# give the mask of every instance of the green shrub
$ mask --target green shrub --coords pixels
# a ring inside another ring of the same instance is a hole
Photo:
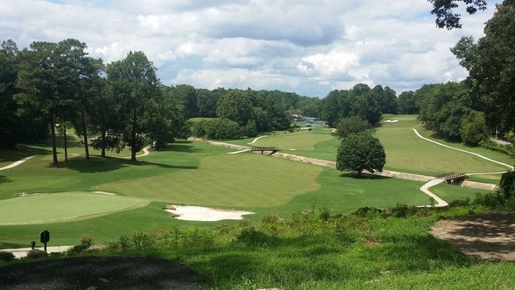
[[[261,215],[260,221],[265,224],[272,224],[278,222],[280,220],[280,216],[276,214],[267,214],[262,216]]]
[[[246,227],[251,225],[251,224],[250,220],[246,218],[242,218],[238,223],[239,227]]]
[[[323,221],[328,221],[330,217],[330,212],[328,208],[324,207],[323,207],[319,209],[319,218]]]
[[[458,200],[454,200],[449,203],[450,208],[451,207],[455,207],[466,206],[470,204],[471,202],[471,201],[468,197],[463,199]]]
[[[44,251],[42,251],[38,249],[33,249],[27,253],[27,259],[37,259],[42,258],[48,256],[48,253]]]
[[[236,241],[239,243],[246,244],[244,245],[255,247],[266,247],[273,243],[273,239],[265,233],[256,229],[255,227],[249,227],[241,230],[239,234],[236,237]]]
[[[67,255],[73,256],[74,255],[78,255],[86,251],[86,250],[90,247],[82,244],[79,245],[76,245],[71,248],[67,251]]]
[[[92,235],[88,234],[84,235],[83,234],[80,238],[80,244],[85,247],[88,248],[92,246],[94,241],[94,237]]]
[[[143,249],[148,248],[154,246],[154,239],[152,235],[148,233],[144,232],[134,232],[131,236],[130,240],[134,247],[134,248],[139,249]]]
[[[9,252],[0,252],[0,262],[8,262],[12,261],[15,257],[13,253]]]

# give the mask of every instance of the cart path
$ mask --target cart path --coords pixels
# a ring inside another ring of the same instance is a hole
[[[420,189],[420,190],[432,198],[437,202],[435,205],[421,206],[424,207],[428,207],[432,206],[437,207],[443,207],[448,206],[448,203],[443,200],[430,191],[429,190],[430,187],[437,185],[443,182],[445,180],[441,179],[434,179],[424,184]]]
[[[135,156],[137,157],[141,157],[146,156],[150,154],[149,150],[148,149],[152,146],[147,146],[143,148],[142,147],[142,151],[145,153],[138,155]],[[122,157],[126,159],[130,159],[132,157]]]
[[[469,154],[474,155],[481,158],[494,163],[510,168],[510,170],[514,170],[514,167],[505,163],[500,162],[486,157],[477,153],[472,152],[465,150],[457,148],[447,145],[443,144],[425,137],[421,136],[417,130],[413,128],[412,129],[418,137],[422,139],[444,147],[458,151]]]
[[[32,155],[34,156],[29,156],[24,158],[9,165],[4,167],[0,168],[0,171],[10,169],[20,165],[25,162],[39,155]]]

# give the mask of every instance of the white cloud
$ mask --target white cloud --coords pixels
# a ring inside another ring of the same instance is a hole
[[[444,82],[450,80],[458,81],[466,77],[466,71],[462,69],[449,50],[462,36],[481,37],[484,23],[493,14],[495,1],[490,3],[489,10],[470,16],[463,13],[463,29],[451,31],[436,29],[433,16],[428,14],[432,5],[425,0],[400,1],[301,0],[297,1],[275,0],[177,0],[173,1],[159,0],[63,0],[59,1],[29,0],[0,2],[0,40],[13,39],[20,48],[27,47],[33,41],[58,41],[68,38],[75,38],[87,43],[91,56],[103,58],[105,62],[121,59],[130,51],[143,50],[159,69],[158,74],[164,83],[170,85],[188,83],[200,88],[215,88],[221,86],[228,88],[281,89],[307,95],[325,96],[331,89],[349,89],[359,82],[389,86],[398,91],[417,88],[426,83]]]

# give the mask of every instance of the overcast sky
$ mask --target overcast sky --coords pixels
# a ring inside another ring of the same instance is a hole
[[[325,97],[332,89],[351,89],[357,83],[388,86],[400,93],[406,90],[415,90],[424,84],[463,80],[467,74],[449,50],[463,36],[473,36],[477,39],[483,35],[484,23],[494,14],[496,1],[489,1],[489,9],[472,16],[464,14],[463,29],[449,31],[435,28],[434,17],[429,14],[432,5],[424,0],[196,0],[2,0],[0,4],[0,40],[14,39],[20,49],[27,47],[34,41],[57,42],[67,38],[75,38],[86,43],[91,56],[103,59],[105,63],[124,58],[129,51],[143,51],[158,69],[158,76],[165,85],[190,84],[197,88],[227,88],[279,90],[295,92],[301,95]]]

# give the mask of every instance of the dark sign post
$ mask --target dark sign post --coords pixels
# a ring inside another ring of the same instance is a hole
[[[47,249],[47,243],[50,239],[50,235],[49,231],[45,230],[40,233],[40,239],[41,243],[44,243],[44,250],[46,253]]]

